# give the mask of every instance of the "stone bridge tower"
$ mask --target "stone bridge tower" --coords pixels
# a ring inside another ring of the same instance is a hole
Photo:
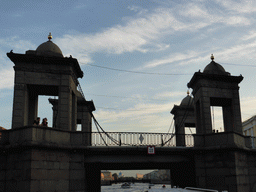
[[[54,112],[55,118],[53,119],[55,128],[63,130],[72,131],[76,131],[77,118],[78,114],[77,109],[77,102],[83,100],[85,106],[90,108],[84,116],[85,117],[79,117],[81,123],[81,119],[86,119],[89,114],[89,111],[95,110],[94,106],[92,102],[88,103],[85,100],[77,89],[78,83],[78,78],[83,78],[83,73],[76,58],[68,57],[64,58],[62,52],[58,46],[51,41],[52,37],[49,33],[48,41],[38,46],[36,50],[30,50],[26,51],[26,54],[18,54],[11,52],[6,55],[12,60],[15,65],[14,68],[15,72],[14,93],[12,124],[12,129],[18,128],[26,126],[30,126],[33,124],[33,120],[36,119],[38,111],[38,96],[41,95],[58,96],[58,106],[54,108]],[[83,125],[85,126],[86,122],[84,121]]]
[[[180,105],[174,105],[173,109],[171,110],[171,114],[175,115],[174,116],[175,126],[176,142],[176,146],[186,146],[185,135],[185,127],[195,127],[195,122],[194,107],[194,103],[193,99],[189,94],[189,92],[188,92],[186,97],[181,101]]]
[[[51,41],[52,37],[49,34],[47,42],[43,43],[35,50],[28,50],[25,54],[7,53],[7,55],[14,63],[15,76],[12,125],[12,129],[4,131],[0,140],[0,177],[0,191],[12,191],[16,192],[21,191],[28,191],[33,192],[42,191],[49,192],[54,191],[58,192],[65,191],[88,191],[90,186],[86,184],[86,175],[90,174],[90,166],[86,166],[84,162],[85,154],[84,149],[91,145],[91,129],[92,113],[95,109],[93,101],[86,101],[81,90],[78,90],[79,86],[78,78],[83,78],[83,73],[76,58],[68,57],[63,57],[62,53],[59,47]],[[53,106],[53,127],[33,126],[34,119],[36,119],[38,110],[38,95],[57,96],[55,99],[48,99]],[[77,131],[76,127],[77,123],[82,125],[82,131]]]
[[[224,132],[234,132],[242,134],[241,112],[240,109],[239,88],[238,84],[243,80],[243,76],[232,76],[219,64],[214,61],[213,55],[211,56],[212,62],[206,66],[203,72],[196,72],[188,84],[188,87],[193,89],[194,100],[196,121],[196,129],[197,134],[207,134],[212,133],[211,111],[210,108],[212,106],[218,106],[222,107],[223,115],[224,128]]]
[[[240,109],[239,90],[238,84],[243,80],[243,76],[232,76],[219,64],[214,61],[213,55],[211,56],[212,61],[204,68],[203,72],[196,72],[188,84],[188,87],[193,89],[195,111],[196,129],[196,133],[194,136],[195,145],[194,149],[198,149],[198,153],[194,153],[197,187],[215,189],[221,191],[235,191],[233,192],[248,191],[252,192],[256,190],[255,179],[255,175],[252,170],[256,163],[250,159],[255,158],[255,153],[246,153],[251,146],[250,143],[250,138],[243,136],[242,132],[241,113]],[[217,106],[222,107],[223,120],[224,128],[224,132],[213,132],[211,114],[211,106]]]

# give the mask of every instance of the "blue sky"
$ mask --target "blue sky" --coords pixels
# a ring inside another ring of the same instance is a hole
[[[171,1],[145,0],[132,1],[122,0],[108,0],[72,1],[68,0],[54,1],[12,0],[8,1],[1,1],[0,36],[0,127],[11,128],[14,72],[13,63],[7,58],[6,53],[13,49],[14,53],[23,53],[27,50],[34,50],[46,40],[50,31],[53,37],[52,41],[58,45],[65,56],[71,55],[78,59],[85,76],[79,80],[87,100],[93,100],[96,108],[94,114],[101,126],[107,131],[167,132],[174,117],[169,113],[175,104],[179,105],[181,101],[186,95],[188,83],[195,71],[202,70],[210,61],[210,55],[214,54],[216,62],[222,65],[227,71],[236,76],[241,74],[245,77],[240,86],[241,111],[243,120],[255,115],[256,97],[255,83],[256,79],[255,73],[256,31],[256,1],[243,1],[217,0],[213,1],[195,0],[175,0]],[[39,116],[51,118],[51,107],[48,103],[47,97],[39,97]],[[219,127],[220,113],[216,108],[215,113],[215,124]]]

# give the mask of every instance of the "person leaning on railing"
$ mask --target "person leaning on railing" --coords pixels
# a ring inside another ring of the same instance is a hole
[[[40,117],[36,117],[38,118],[35,120],[34,119],[33,125],[35,126],[39,126],[40,124]]]
[[[41,124],[41,126],[48,127],[48,125],[47,118],[44,118]]]

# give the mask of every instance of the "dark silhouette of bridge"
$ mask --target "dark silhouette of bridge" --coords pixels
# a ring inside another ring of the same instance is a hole
[[[15,73],[12,124],[12,129],[1,131],[0,150],[0,190],[6,192],[13,191],[50,191],[77,191],[96,192],[100,191],[100,176],[101,170],[166,169],[170,169],[173,184],[182,187],[186,186],[224,190],[231,192],[247,191],[252,192],[256,191],[256,175],[255,171],[256,163],[256,151],[252,147],[251,138],[242,134],[242,129],[239,94],[239,83],[243,80],[243,76],[233,76],[229,73],[211,57],[212,61],[208,64],[202,72],[195,72],[187,86],[193,89],[192,96],[188,94],[179,105],[175,105],[171,111],[174,116],[175,126],[175,133],[106,133],[92,114],[95,109],[93,101],[86,101],[77,78],[83,78],[83,73],[77,60],[71,57],[64,57],[59,47],[51,41],[51,35],[48,41],[42,44],[35,50],[29,50],[24,54],[19,54],[12,52],[6,54],[14,64]],[[53,127],[32,126],[32,122],[38,115],[38,95],[58,96],[58,99],[48,99],[53,107]],[[210,106],[218,106],[222,108],[224,125],[224,131],[219,133],[213,131]],[[185,127],[196,127],[196,133],[192,135],[185,135]],[[92,133],[92,123],[94,119],[98,133]],[[82,131],[75,129],[80,123]]]

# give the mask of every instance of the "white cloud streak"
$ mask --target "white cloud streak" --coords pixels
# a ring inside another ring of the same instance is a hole
[[[12,48],[16,53],[18,52],[25,53],[25,51],[34,47],[36,46],[29,41],[23,40],[22,40],[15,36],[10,38],[0,39],[0,55],[1,53],[0,60],[1,61],[0,68],[0,80],[1,84],[0,85],[0,89],[13,89],[14,81],[14,72],[13,67],[12,69],[13,63],[7,58],[6,54],[6,51],[3,51],[8,49],[10,51]]]
[[[186,60],[197,57],[199,53],[194,51],[190,51],[187,53],[176,53],[172,54],[168,57],[163,59],[155,60],[154,60],[150,62],[145,64],[144,67],[145,68],[153,68],[158,66],[163,65],[174,63],[178,63],[178,62]]]
[[[0,72],[0,89],[13,89],[14,81],[14,72],[13,68],[8,68],[10,69],[5,68],[3,69],[1,69]]]
[[[13,37],[4,39],[0,39],[0,47],[9,47],[9,48],[14,50],[14,52],[18,52],[20,51],[24,52],[29,49],[35,48],[36,46],[32,43],[29,41],[19,39],[19,37],[15,36]]]
[[[228,0],[222,1],[224,0],[217,0],[217,2],[223,6],[228,10],[234,11],[240,13],[252,13],[256,12],[256,1],[252,0],[239,0],[241,1]]]
[[[186,94],[187,93],[181,92],[165,92],[157,94],[152,98],[157,99],[171,99],[173,97],[178,97],[182,96],[180,97],[184,96],[185,98]]]
[[[141,52],[147,52],[149,49],[144,47],[147,45],[162,49],[168,48],[168,45],[164,45],[152,42],[162,36],[162,33],[171,28],[174,30],[178,30],[183,27],[185,27],[185,25],[177,21],[168,10],[160,10],[153,14],[132,20],[130,20],[125,26],[118,25],[111,28],[107,29],[102,32],[91,35],[92,34],[81,34],[76,36],[70,35],[64,35],[63,38],[56,39],[57,44],[61,47],[67,47],[68,52],[71,52],[71,49],[74,53],[78,53],[82,51],[86,53],[92,53],[96,52],[103,51],[110,53],[119,54],[126,52],[140,51]],[[90,61],[90,59],[87,60]]]
[[[176,32],[193,32],[211,25],[219,23],[234,26],[248,25],[252,22],[247,18],[241,15],[229,15],[225,14],[211,13],[201,4],[194,3],[184,4],[184,5],[172,8],[158,8],[152,13],[145,12],[136,15],[136,18],[130,18],[125,24],[113,26],[95,34],[64,35],[63,37],[55,40],[65,53],[69,56],[71,53],[82,62],[92,63],[93,61],[91,54],[98,52],[105,52],[115,54],[120,54],[126,52],[132,52],[136,51],[143,52],[162,50],[168,49],[170,45],[162,42],[165,36],[173,34]],[[148,67],[160,65],[170,61],[172,62],[182,59],[183,55],[182,54],[180,59],[178,57],[164,59],[148,64]],[[131,10],[137,11],[138,7],[132,6],[128,8]],[[223,6],[227,6],[227,4],[222,4]]]
[[[100,110],[95,113],[99,118],[101,121],[105,122],[109,122],[118,121],[121,119],[127,118],[134,119],[140,119],[141,117],[145,117],[149,115],[156,115],[163,112],[169,113],[171,107],[173,107],[174,103],[167,103],[165,104],[138,104],[133,107],[129,108],[126,110],[115,111],[107,110]]]

